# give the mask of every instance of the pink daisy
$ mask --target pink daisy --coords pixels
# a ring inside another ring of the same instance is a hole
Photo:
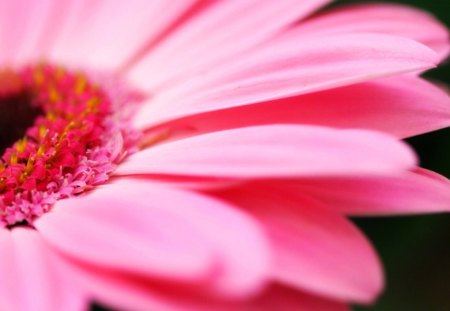
[[[450,100],[445,92],[418,76],[444,59],[450,50],[447,30],[430,15],[412,8],[388,4],[358,5],[319,11],[329,0],[246,1],[160,0],[113,1],[0,0],[0,142],[3,152],[0,162],[0,310],[84,310],[93,302],[122,310],[348,310],[348,303],[372,303],[384,286],[379,259],[362,233],[347,219],[347,215],[381,215],[446,211],[450,208],[449,183],[444,177],[417,167],[416,155],[399,139],[450,126]]]

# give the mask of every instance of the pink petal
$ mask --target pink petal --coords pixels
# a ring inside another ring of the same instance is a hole
[[[178,117],[209,111],[315,92],[408,72],[418,71],[433,67],[437,60],[437,54],[427,47],[409,39],[380,34],[340,34],[336,35],[310,38],[306,40],[283,40],[242,57],[227,66],[197,73],[179,87],[152,99],[136,116],[135,123],[138,127],[145,128]]]
[[[311,292],[333,298],[352,302],[367,303],[373,301],[380,292],[383,286],[383,278],[379,260],[369,243],[356,227],[338,213],[304,196],[296,189],[274,185],[256,185],[237,188],[219,193],[219,197],[223,198],[240,206],[254,215],[265,225],[269,233],[275,253],[275,265],[273,269],[274,278],[286,284]]]
[[[402,5],[377,3],[375,4],[363,4],[348,6],[327,11],[303,22],[297,27],[288,32],[286,35],[295,38],[302,35],[309,36],[316,36],[343,33],[368,32],[391,34],[413,39],[430,47],[438,53],[442,59],[447,56],[450,48],[449,36],[447,28],[435,18],[426,12]]]
[[[31,58],[36,57],[37,51],[35,51],[38,40],[45,26],[46,21],[51,11],[52,5],[51,0],[35,1],[20,0],[12,1],[2,0],[0,3],[0,18],[1,22],[0,37],[0,48],[2,52],[0,55],[0,63],[4,64],[15,65],[22,64]]]
[[[204,296],[198,297],[198,294],[188,295],[182,291],[187,289],[177,284],[166,284],[166,288],[162,290],[159,284],[148,279],[118,273],[114,271],[103,270],[102,267],[92,267],[68,260],[60,261],[65,267],[68,276],[76,282],[88,290],[96,301],[106,306],[119,310],[153,310],[176,311],[210,311],[208,310],[226,311],[230,310],[228,304],[218,300],[211,300],[211,296]],[[219,307],[223,303],[227,307]]]
[[[326,299],[311,295],[278,285],[275,285],[271,287],[269,291],[243,308],[238,310],[245,311],[297,311],[301,310],[310,311],[349,311],[350,307],[342,303]]]
[[[79,265],[71,265],[65,260],[69,276],[89,289],[96,301],[100,302],[107,306],[121,310],[153,310],[176,311],[255,311],[281,311],[297,310],[320,311],[348,311],[349,307],[341,303],[300,292],[278,285],[273,285],[256,297],[245,300],[221,300],[208,295],[204,292],[190,292],[187,288],[174,285],[163,287],[153,283],[142,280],[137,280],[125,275],[119,275],[95,269],[90,270]]]
[[[164,31],[197,0],[188,0],[169,2],[162,0],[149,1],[145,0],[123,1],[102,1],[85,1],[76,3],[76,10],[72,10],[67,19],[61,22],[56,40],[51,50],[51,58],[55,61],[78,66],[92,66],[93,68],[110,69],[114,70],[125,63],[146,44]]]
[[[450,109],[448,93],[416,76],[402,76],[382,79],[314,93],[254,104],[244,105],[228,109],[221,109],[206,113],[193,115],[160,125],[160,129],[169,128],[173,137],[180,136],[189,136],[226,129],[256,125],[282,123],[291,124],[312,124],[344,128],[365,128],[385,132],[403,138],[443,128],[450,125]]]
[[[232,62],[234,56],[270,38],[294,22],[299,20],[307,15],[317,8],[326,4],[330,0],[305,0],[300,2],[296,0],[272,1],[266,1],[262,6],[259,0],[247,0],[245,1],[216,1],[209,7],[183,25],[170,37],[161,43],[131,69],[130,79],[137,85],[151,92],[174,79],[184,79],[192,69],[199,68],[208,69],[225,60]]]
[[[78,289],[73,284],[69,284],[68,280],[61,278],[59,267],[55,266],[50,256],[50,251],[36,231],[29,229],[15,228],[11,231],[3,230],[0,231],[0,252],[2,260],[2,264],[0,267],[0,278],[3,280],[0,283],[0,305],[2,310],[27,311],[70,310],[81,310],[87,303],[86,299],[79,295]]]
[[[105,196],[90,196],[58,202],[58,212],[46,215],[37,221],[36,225],[47,241],[56,248],[67,254],[88,262],[110,268],[145,274],[151,276],[185,279],[197,279],[202,278],[212,272],[212,258],[207,248],[196,240],[191,231],[193,231],[179,220],[161,211],[148,208],[142,199],[122,197],[118,199]]]
[[[423,169],[419,169],[414,172],[408,172],[399,176],[383,177],[365,177],[348,179],[344,178],[328,179],[317,179],[302,183],[302,185],[298,184],[300,191],[304,191],[309,193],[330,206],[342,212],[354,215],[390,215],[450,211],[450,183],[446,178],[435,173]]]
[[[117,174],[164,174],[221,177],[255,178],[272,177],[291,177],[380,174],[397,172],[414,167],[415,157],[407,146],[390,137],[374,132],[359,130],[338,130],[324,127],[293,125],[268,125],[243,128],[211,133],[154,146],[129,157],[117,170]]]
[[[46,214],[35,223],[47,241],[62,252],[78,260],[110,269],[151,277],[200,282],[209,281],[209,290],[220,292],[221,295],[247,295],[259,290],[264,283],[268,267],[268,253],[265,239],[257,224],[251,219],[228,204],[193,193],[169,188],[142,181],[124,180],[118,183],[107,185],[82,198],[58,201],[56,213]]]
[[[2,265],[0,265],[0,278],[3,280],[0,283],[0,308],[7,310],[14,310],[16,306],[16,303],[19,299],[20,291],[18,291],[20,284],[16,274],[16,269],[11,268],[15,265],[14,247],[10,232],[11,231],[4,229],[0,229],[0,253],[2,260]]]

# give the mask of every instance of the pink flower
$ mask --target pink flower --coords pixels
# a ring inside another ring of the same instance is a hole
[[[0,2],[1,25],[0,120],[2,155],[0,163],[0,310],[84,310],[92,301],[123,310],[348,310],[348,303],[372,303],[384,286],[380,263],[370,244],[345,215],[385,215],[447,211],[450,207],[449,183],[444,177],[417,167],[417,158],[400,139],[450,125],[450,100],[445,92],[419,77],[420,73],[435,66],[449,53],[448,31],[430,15],[401,5],[358,5],[317,12],[328,0],[244,1],[159,0],[151,1],[41,1],[15,0]]]

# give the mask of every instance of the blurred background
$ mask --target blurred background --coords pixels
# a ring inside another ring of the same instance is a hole
[[[382,259],[385,269],[387,285],[385,291],[376,304],[370,307],[355,307],[354,311],[450,311],[450,214],[445,214],[427,216],[356,219],[354,220],[373,242]],[[450,179],[450,129],[446,129],[408,139],[420,156],[422,166],[440,173]],[[415,6],[431,12],[450,27],[450,0],[383,0],[387,2],[396,2]],[[450,84],[450,61],[446,61],[440,68],[433,70],[424,76]],[[362,0],[338,0],[335,5],[366,2]]]

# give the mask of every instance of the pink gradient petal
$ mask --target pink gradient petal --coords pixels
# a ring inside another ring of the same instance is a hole
[[[267,125],[222,131],[197,136],[154,146],[129,157],[117,170],[117,174],[163,174],[220,177],[258,178],[269,177],[293,177],[373,174],[378,175],[402,171],[415,166],[415,158],[412,152],[407,146],[388,136],[375,132],[359,130],[339,130],[323,127],[294,125]]]
[[[42,32],[45,26],[46,21],[51,11],[53,1],[49,0],[36,1],[20,0],[14,1],[2,0],[0,3],[0,18],[2,25],[0,29],[0,48],[2,52],[0,54],[0,64],[4,65],[8,64],[9,66],[22,64],[36,54],[35,48]]]
[[[49,0],[50,6],[49,11],[41,28],[35,27],[40,30],[37,40],[33,45],[33,53],[29,55],[28,62],[40,61],[46,58],[59,34],[63,33],[67,24],[69,24],[72,19],[77,16],[78,12],[83,8],[83,0],[69,0],[65,1],[53,0]],[[41,4],[37,1],[33,1],[38,5]]]
[[[154,131],[169,128],[171,132],[171,138],[196,135],[226,129],[257,125],[281,123],[292,124],[311,124],[344,128],[358,128],[375,130],[385,132],[403,138],[443,128],[450,125],[450,107],[448,103],[448,95],[445,91],[422,79],[414,76],[402,76],[389,78],[303,95],[260,103],[239,106],[228,109],[215,110],[207,113],[197,114],[159,125]]]
[[[60,272],[51,259],[48,248],[36,231],[30,229],[14,228],[11,232],[3,229],[0,232],[0,252],[2,259],[2,264],[0,267],[0,277],[2,280],[0,287],[0,309],[7,311],[28,311],[71,310],[76,311],[81,310],[82,306],[86,304],[87,300],[78,291],[76,287],[67,280],[63,278]]]
[[[48,214],[37,220],[36,225],[46,240],[62,252],[87,263],[130,273],[138,273],[142,275],[173,279],[205,281],[207,277],[211,279],[210,290],[219,292],[224,295],[245,296],[260,289],[264,282],[268,268],[268,253],[264,236],[259,227],[254,221],[228,204],[193,193],[160,186],[144,181],[125,180],[108,186],[82,198],[58,201],[56,213]]]
[[[174,34],[162,42],[145,57],[133,67],[129,75],[131,82],[149,91],[155,91],[172,80],[182,80],[195,68],[210,68],[226,60],[232,62],[234,56],[264,41],[278,33],[292,23],[301,19],[319,7],[324,5],[331,0],[303,0],[265,1],[263,6],[259,0],[248,0],[244,1],[217,1],[178,29]]]
[[[148,42],[162,33],[197,0],[170,1],[158,0],[149,1],[145,0],[135,0],[126,2],[102,0],[103,1],[83,1],[77,5],[77,10],[73,11],[63,23],[51,50],[51,59],[66,64],[89,66],[96,68],[113,70],[124,64]]]
[[[317,36],[342,33],[369,32],[391,34],[413,39],[426,45],[435,50],[443,60],[448,54],[450,46],[449,35],[448,31],[444,25],[431,15],[423,11],[403,5],[382,3],[374,4],[361,4],[353,5],[326,11],[311,18],[303,22],[297,27],[285,34],[295,40],[300,36]]]
[[[240,206],[258,218],[267,229],[274,249],[275,259],[275,265],[273,269],[273,275],[275,279],[286,284],[321,295],[341,300],[362,303],[370,303],[377,297],[383,286],[383,278],[380,263],[374,251],[362,233],[339,213],[328,208],[316,201],[304,196],[294,189],[275,185],[254,184],[246,187],[240,187],[217,194],[222,198]]]
[[[0,284],[0,308],[6,310],[14,310],[15,305],[15,301],[19,299],[20,292],[17,290],[20,286],[19,280],[16,276],[15,269],[11,267],[15,267],[15,258],[14,254],[13,243],[10,231],[5,229],[0,229],[0,254],[2,259],[2,263],[0,266],[0,277],[2,281]]]
[[[124,179],[116,185],[119,190],[129,186],[128,195],[137,197],[148,196],[158,198],[159,204],[154,207],[169,211],[191,226],[193,231],[199,233],[198,239],[206,242],[216,255],[217,267],[214,284],[211,285],[211,290],[219,292],[223,295],[242,296],[248,296],[260,290],[266,280],[270,257],[264,233],[259,224],[255,220],[231,205],[195,193],[172,189],[164,185],[158,186],[152,185],[153,189],[149,189],[149,182]],[[113,197],[117,190],[110,186],[104,191]]]
[[[175,283],[171,284],[166,284],[166,288],[161,288],[161,285],[150,280],[117,273],[117,271],[104,270],[100,267],[91,267],[64,258],[61,262],[64,265],[69,277],[85,288],[92,294],[92,298],[106,306],[119,310],[153,310],[176,311],[210,311],[208,310],[226,311],[230,310],[230,303],[219,300],[215,300],[210,296],[202,296],[195,293],[191,294],[184,292],[187,289]]]
[[[47,215],[36,222],[36,226],[47,241],[56,248],[81,260],[106,267],[153,276],[180,279],[198,279],[204,277],[212,272],[212,255],[205,246],[197,241],[191,229],[180,220],[163,211],[148,208],[144,200],[133,197],[108,198],[107,196],[98,196],[97,191],[92,195],[81,198],[62,201],[58,202],[58,211]]]
[[[291,40],[285,40],[240,58],[226,67],[200,72],[179,87],[150,100],[135,118],[135,125],[141,128],[149,127],[174,118],[209,111],[315,92],[408,72],[418,71],[433,67],[437,60],[437,54],[427,47],[409,39],[381,34],[339,34],[319,39],[299,40],[297,44]]]
[[[105,306],[118,310],[153,310],[176,311],[207,311],[211,310],[218,311],[226,311],[230,310],[228,304],[221,308],[219,303],[213,302],[209,299],[204,300],[192,298],[186,298],[180,295],[179,289],[175,284],[171,290],[160,293],[158,287],[153,283],[146,280],[140,280],[124,275],[117,275],[116,271],[103,271],[96,267],[89,268],[78,263],[72,264],[66,259],[62,263],[66,265],[66,270],[71,278],[78,284],[89,290],[93,299]]]
[[[339,211],[353,215],[389,215],[440,212],[450,211],[450,182],[444,177],[433,172],[422,169],[418,169],[412,172],[405,173],[399,176],[385,177],[381,178],[377,177],[367,177],[348,179],[344,178],[328,179],[312,179],[297,185],[299,191],[307,192],[323,202]]]
[[[97,269],[90,270],[87,266],[73,265],[67,259],[64,263],[69,276],[89,289],[96,300],[107,306],[121,310],[153,310],[176,311],[275,311],[303,310],[314,311],[348,311],[346,304],[314,296],[278,285],[271,285],[257,297],[241,301],[223,300],[206,295],[205,292],[196,292],[175,284],[164,286],[142,280],[133,279],[125,275],[120,275]]]
[[[322,298],[315,296],[311,296],[305,293],[296,291],[286,287],[278,285],[274,285],[266,294],[262,295],[253,302],[249,303],[247,306],[243,307],[241,311],[297,311],[301,310],[310,311],[350,311],[349,306],[343,303],[338,302]]]

